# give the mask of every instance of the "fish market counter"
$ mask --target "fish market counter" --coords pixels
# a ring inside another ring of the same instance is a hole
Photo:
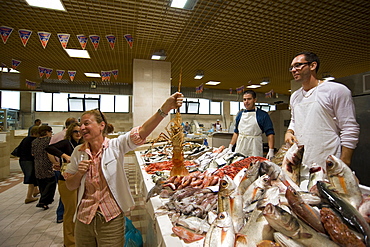
[[[158,208],[164,205],[165,201],[159,198],[159,196],[154,196],[156,197],[151,197],[145,205],[146,213],[147,211],[148,229],[146,239],[146,246],[151,247],[163,247],[167,246],[174,247],[199,247],[203,246],[203,240],[187,244],[174,234],[173,235],[172,228],[173,226],[168,215],[156,215],[155,212]],[[144,168],[145,164],[143,159],[139,151],[135,151],[137,169],[136,173],[137,179],[139,186],[138,190],[143,194],[145,198],[148,193],[153,187],[155,185],[152,180],[151,175],[146,172]]]

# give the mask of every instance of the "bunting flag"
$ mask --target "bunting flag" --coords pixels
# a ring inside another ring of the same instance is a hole
[[[0,29],[0,34],[4,44],[6,44],[7,41],[13,30],[13,28],[4,26],[1,26]]]
[[[26,87],[30,89],[36,89],[36,83],[28,80],[26,78]]]
[[[93,45],[95,50],[97,50],[99,45],[100,40],[100,36],[96,35],[90,35],[89,37]]]
[[[13,59],[12,60],[12,69],[16,70],[17,66],[18,67],[21,62],[21,61]]]
[[[60,80],[62,79],[65,72],[65,70],[56,70],[57,76],[59,81]]]
[[[22,42],[24,46],[25,48],[26,46],[26,45],[32,33],[32,31],[23,29],[19,29],[21,30],[18,30],[19,35]]]
[[[40,66],[38,66],[38,69],[40,78],[42,78],[45,72],[45,68]]]
[[[102,81],[110,81],[111,71],[101,71],[101,75]]]
[[[117,80],[118,74],[118,69],[113,70],[111,71],[115,79]]]
[[[131,49],[132,49],[133,45],[133,38],[131,34],[125,34],[124,36]]]
[[[272,88],[269,92],[265,93],[265,98],[272,98],[273,94],[274,96],[274,91]]]
[[[109,43],[112,50],[114,49],[116,38],[114,35],[106,35],[106,37]]]
[[[198,93],[202,93],[204,89],[204,87],[203,82],[200,86],[196,87],[196,91],[197,95]]]
[[[229,93],[232,94],[233,93],[233,89],[231,88],[229,88]]]
[[[41,43],[44,49],[45,49],[50,38],[51,34],[52,33],[44,32],[38,32],[38,35]]]
[[[61,44],[63,49],[66,49],[67,47],[68,42],[70,37],[70,34],[57,34],[59,40]]]
[[[76,73],[76,71],[68,71],[68,75],[69,75],[71,81],[73,81],[75,77]]]
[[[243,84],[243,86],[236,88],[237,95],[238,94],[239,94],[243,92],[244,92],[245,87]]]
[[[77,35],[77,37],[82,49],[84,50],[86,49],[87,41],[87,37],[83,34],[79,34],[81,35]]]
[[[45,73],[46,79],[49,79],[51,74],[52,74],[53,70],[54,69],[46,68],[44,69]]]

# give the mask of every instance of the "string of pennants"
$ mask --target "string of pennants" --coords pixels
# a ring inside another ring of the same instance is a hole
[[[99,35],[93,35],[85,36],[84,34],[76,35],[82,49],[85,51],[89,38],[95,50],[97,50],[99,46],[101,39]],[[18,32],[22,43],[25,48],[33,32],[29,30],[23,29],[19,29]],[[10,27],[0,26],[0,35],[2,39],[5,45],[7,41],[14,29]],[[39,31],[37,34],[43,48],[45,49],[51,37],[51,33],[47,32],[43,32]],[[66,49],[71,35],[67,34],[59,33],[57,36],[60,42],[63,49]],[[111,34],[105,36],[112,50],[114,49],[115,45],[117,39],[115,35]],[[133,46],[134,40],[131,34],[125,34],[124,37],[128,44],[131,50]]]

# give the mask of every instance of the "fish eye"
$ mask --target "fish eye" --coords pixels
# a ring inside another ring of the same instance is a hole
[[[222,181],[221,184],[224,188],[225,187],[227,186],[227,182],[226,181]]]
[[[327,165],[331,167],[332,165],[333,167],[333,163],[332,162],[328,162]]]
[[[225,217],[225,215],[224,214],[220,214],[219,217],[219,219],[224,219]]]

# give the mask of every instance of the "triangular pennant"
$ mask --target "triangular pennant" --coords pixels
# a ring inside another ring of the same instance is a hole
[[[116,70],[112,70],[112,73],[115,79],[117,80],[118,74],[118,69],[114,69]]]
[[[71,81],[73,81],[75,77],[76,73],[76,71],[68,71],[69,76]]]
[[[41,43],[44,49],[45,49],[50,38],[51,34],[52,33],[44,32],[38,32],[38,35]]]
[[[131,49],[132,49],[134,40],[133,39],[132,35],[130,34],[125,34],[124,36]]]
[[[96,35],[90,35],[89,37],[93,45],[95,50],[97,50],[99,45],[100,40],[100,36]]]
[[[116,38],[114,35],[106,35],[106,37],[109,43],[112,50],[114,49]]]
[[[0,29],[0,34],[4,44],[6,44],[7,41],[13,30],[13,28],[4,26],[1,26]]]
[[[36,89],[36,83],[28,80],[26,78],[26,87],[30,89]]]
[[[57,34],[59,40],[61,44],[63,49],[66,49],[67,47],[68,42],[70,37],[70,34]]]
[[[65,72],[64,70],[56,70],[57,74],[58,80],[61,80]]]
[[[26,45],[32,33],[32,31],[23,29],[19,29],[21,30],[18,30],[19,35],[23,45],[24,45],[25,48],[26,46]]]
[[[38,69],[40,78],[42,78],[45,72],[45,68],[40,66],[38,66]]]
[[[45,68],[45,73],[46,79],[49,79],[51,74],[53,71],[53,69],[47,68]]]
[[[77,37],[82,49],[84,50],[86,49],[87,41],[87,37],[83,34],[79,34],[81,35],[77,35]]]
[[[18,67],[21,62],[21,61],[13,59],[12,60],[12,69],[14,69],[14,70]]]

